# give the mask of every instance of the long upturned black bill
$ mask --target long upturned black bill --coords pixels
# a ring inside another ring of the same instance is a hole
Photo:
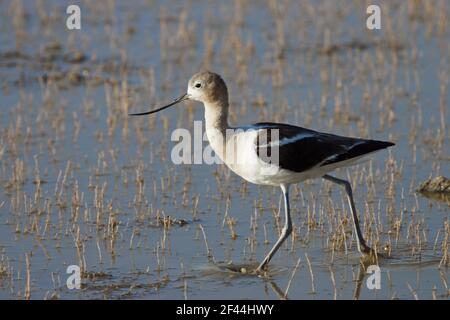
[[[165,109],[170,107],[189,98],[187,93],[183,94],[183,95],[176,99],[171,103],[165,106],[152,110],[146,112],[138,113],[131,113],[128,115],[133,116],[137,116],[146,115],[158,112]]]

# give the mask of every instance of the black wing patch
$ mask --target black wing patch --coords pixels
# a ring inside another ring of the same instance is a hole
[[[390,142],[352,138],[323,133],[312,130],[290,125],[271,123],[256,123],[254,129],[260,129],[257,136],[255,146],[258,157],[265,162],[275,164],[284,169],[296,172],[302,172],[316,166],[323,166],[347,160],[381,149],[394,145]],[[276,150],[273,148],[278,148],[278,157],[276,157]]]

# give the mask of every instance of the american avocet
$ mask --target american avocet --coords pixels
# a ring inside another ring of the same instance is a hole
[[[345,187],[352,215],[358,250],[362,255],[371,253],[372,249],[367,245],[360,228],[352,193],[351,185],[348,181],[331,176],[327,173],[337,168],[355,164],[360,158],[378,150],[394,145],[394,143],[388,142],[340,136],[311,130],[296,126],[278,123],[258,123],[251,126],[241,127],[230,127],[228,123],[228,112],[229,104],[227,87],[220,75],[206,71],[195,74],[189,81],[187,92],[168,105],[149,111],[129,115],[146,115],[160,111],[188,99],[203,102],[205,109],[205,119],[206,133],[211,146],[216,153],[231,170],[246,180],[255,184],[277,186],[281,187],[284,196],[285,216],[284,226],[278,240],[255,271],[258,273],[264,270],[273,256],[292,231],[292,226],[289,202],[289,185],[314,178],[322,178]],[[228,150],[232,150],[238,155],[239,161],[234,157],[229,157]],[[276,160],[269,156],[277,154]]]

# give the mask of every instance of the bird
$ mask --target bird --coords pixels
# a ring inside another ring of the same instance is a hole
[[[357,248],[361,256],[368,255],[374,252],[368,245],[362,234],[354,201],[350,182],[329,174],[337,168],[353,165],[369,154],[396,145],[392,142],[342,136],[313,130],[289,124],[268,122],[257,123],[252,125],[231,127],[228,122],[229,96],[226,83],[219,74],[209,71],[202,71],[193,75],[188,82],[187,91],[167,105],[144,112],[128,114],[132,116],[141,116],[156,113],[187,100],[197,101],[203,103],[206,135],[213,150],[231,171],[253,184],[280,187],[284,198],[284,225],[277,241],[269,252],[254,271],[257,275],[266,272],[270,261],[280,247],[293,231],[289,195],[290,186],[311,179],[320,178],[344,187],[352,216],[353,226],[356,237]]]

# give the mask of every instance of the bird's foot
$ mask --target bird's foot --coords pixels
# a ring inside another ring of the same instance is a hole
[[[262,277],[266,277],[267,275],[268,267],[268,263],[266,262],[262,262],[254,271],[255,275]]]
[[[360,251],[361,255],[361,259],[364,265],[365,264],[378,264],[380,258],[384,258],[386,256],[378,251],[377,251],[366,245],[362,245]]]

